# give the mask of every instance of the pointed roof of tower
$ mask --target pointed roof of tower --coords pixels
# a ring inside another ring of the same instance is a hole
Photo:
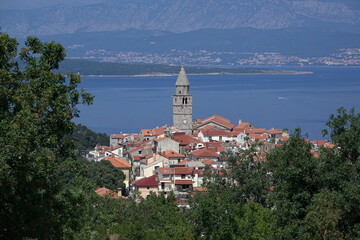
[[[180,73],[179,71],[178,77],[176,82],[176,86],[185,86],[189,85],[189,83],[185,70],[183,64],[181,67]]]

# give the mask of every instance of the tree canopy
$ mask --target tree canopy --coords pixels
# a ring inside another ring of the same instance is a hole
[[[78,104],[88,104],[92,103],[92,97],[77,87],[81,76],[70,74],[66,77],[53,71],[65,57],[65,50],[61,45],[54,42],[43,43],[34,37],[28,37],[23,48],[18,52],[17,48],[18,42],[5,33],[0,33],[0,40],[0,157],[0,206],[0,226],[0,237],[6,239],[37,238],[45,239],[62,237],[65,233],[65,229],[70,231],[76,229],[80,224],[76,216],[82,208],[76,207],[82,200],[80,192],[65,186],[61,177],[62,173],[68,171],[74,171],[74,155],[72,142],[64,136],[71,134],[75,126],[71,120],[79,115]],[[18,67],[17,58],[25,64],[25,69],[21,71]]]

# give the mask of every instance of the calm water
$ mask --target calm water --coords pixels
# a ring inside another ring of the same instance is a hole
[[[360,112],[360,68],[350,67],[315,67],[313,68],[290,68],[294,70],[311,71],[315,74],[307,75],[232,75],[210,76],[188,76],[191,86],[190,91],[193,96],[193,118],[204,118],[214,114],[218,114],[230,119],[236,125],[239,119],[253,123],[256,127],[271,128],[286,128],[293,129],[300,126],[310,139],[321,139],[321,130],[325,128],[325,123],[331,113],[335,113],[338,107],[354,107]],[[96,97],[93,106],[81,107],[81,117],[75,121],[81,123],[96,131],[109,133],[128,132],[137,132],[142,128],[151,128],[168,124],[172,124],[172,95],[175,91],[176,77],[84,77],[82,87]]]

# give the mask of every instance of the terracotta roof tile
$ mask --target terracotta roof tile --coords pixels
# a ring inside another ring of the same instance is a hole
[[[190,154],[195,156],[198,157],[218,157],[218,154],[214,151],[209,149],[203,148],[201,149],[200,149],[190,152]]]
[[[131,164],[130,164],[123,160],[119,158],[111,156],[110,156],[103,159],[109,161],[114,167],[121,168],[131,168]]]
[[[280,129],[270,129],[265,131],[267,132],[265,133],[272,134],[282,134],[282,130]]]
[[[191,175],[192,174],[193,168],[187,167],[175,167],[174,169],[174,173],[178,175],[181,174]]]
[[[134,184],[135,186],[140,187],[156,187],[158,186],[157,175],[152,175],[152,176],[145,178],[140,179],[135,181]]]
[[[252,124],[248,122],[242,122],[242,123],[238,125],[235,127],[234,128],[234,129],[245,128],[250,127],[248,126]]]
[[[230,120],[226,118],[219,115],[215,115],[211,116],[201,121],[203,122],[212,121],[210,120],[217,119],[230,123]]]
[[[202,159],[201,162],[205,165],[211,165],[215,163],[216,163],[216,162],[210,159]]]
[[[192,185],[192,180],[175,180],[175,184],[178,185]]]
[[[108,197],[117,199],[118,197],[118,195],[114,192],[109,189],[105,188],[99,188],[95,190],[95,191],[98,195],[103,197],[104,196],[108,196]]]
[[[164,151],[162,154],[164,157],[169,158],[185,158],[185,156],[181,154],[171,150],[166,150],[168,151]]]
[[[170,168],[164,167],[158,167],[160,168],[156,169],[164,175],[174,174],[173,173],[173,172]]]

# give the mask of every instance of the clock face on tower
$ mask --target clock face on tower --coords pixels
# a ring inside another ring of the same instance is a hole
[[[183,124],[186,125],[187,124],[187,120],[183,120]]]

